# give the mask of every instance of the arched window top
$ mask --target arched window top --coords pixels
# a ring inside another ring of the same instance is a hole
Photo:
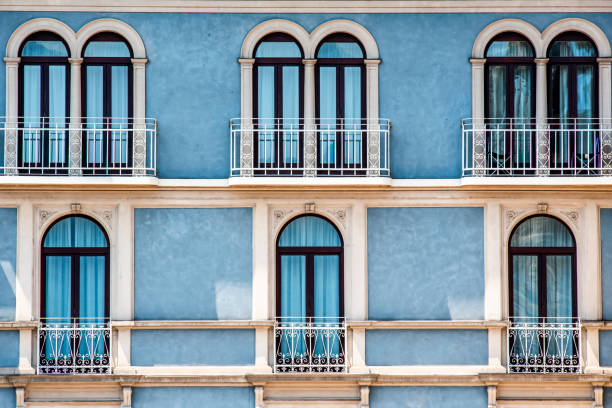
[[[342,247],[342,242],[339,233],[333,225],[322,217],[314,216],[302,216],[295,219],[285,226],[279,238],[278,247]]]
[[[131,49],[125,40],[118,34],[108,32],[104,32],[94,35],[88,42],[83,53],[83,57],[123,58],[130,58],[132,55]]]
[[[317,58],[335,58],[342,59],[346,58],[355,59],[355,58],[362,59],[364,58],[364,51],[357,39],[350,35],[342,33],[336,33],[325,38],[318,47]]]
[[[550,57],[591,57],[593,58],[597,56],[597,50],[591,39],[582,33],[574,32],[566,32],[556,37],[551,44],[549,48],[548,55]]]
[[[54,33],[42,31],[44,32],[38,32],[29,36],[24,42],[21,51],[21,57],[68,57],[68,51],[66,46],[61,37]]]
[[[510,247],[574,247],[574,240],[572,234],[565,224],[555,218],[548,216],[533,216],[521,222],[515,229],[512,235]]]
[[[487,46],[486,57],[529,57],[533,58],[535,55],[532,45],[525,37],[517,33],[507,32],[498,35],[494,38],[491,41]]]
[[[81,216],[68,216],[54,223],[47,232],[44,241],[44,247],[68,248],[83,247],[99,247],[106,248],[108,244],[105,234],[97,223],[88,218]]]
[[[272,33],[263,38],[256,47],[255,58],[302,58],[302,51],[293,37],[283,33]]]

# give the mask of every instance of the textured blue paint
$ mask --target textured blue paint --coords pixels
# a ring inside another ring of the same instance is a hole
[[[456,408],[487,408],[487,392],[485,387],[435,387],[431,386],[423,387],[415,386],[417,387],[371,387],[370,396],[370,408],[429,408],[433,407]]]
[[[150,388],[134,387],[132,393],[132,408],[204,408],[252,408],[254,405],[254,393],[252,387],[160,387]]]
[[[16,256],[17,234],[17,210],[14,208],[0,208],[0,241],[3,243],[0,246],[0,321],[14,320],[15,316],[16,298],[15,294],[16,278]]]
[[[255,335],[254,330],[194,330],[135,330],[131,332],[131,350],[132,365],[139,366],[173,365],[254,365],[255,341]]]
[[[601,270],[602,298],[603,320],[612,320],[612,209],[601,209],[600,215],[601,245]]]
[[[612,367],[612,331],[606,330],[599,330],[599,349],[600,357],[599,355],[600,362],[600,366]]]
[[[483,319],[484,285],[484,225],[482,208],[369,208],[368,213],[368,306],[370,319],[455,319]]]
[[[366,361],[368,365],[378,366],[401,365],[486,365],[488,361],[488,331],[484,330],[367,330],[366,335]],[[388,350],[393,350],[392,354]]]
[[[251,319],[252,265],[252,210],[248,208],[208,208],[204,209],[136,209],[134,214],[135,280],[135,319]]]
[[[10,387],[8,388],[0,388],[0,407],[3,407],[12,408],[16,406],[16,398],[15,389]]]
[[[0,333],[0,367],[14,367],[18,366],[19,358],[19,331],[14,330],[8,331],[1,330]]]
[[[607,387],[605,387],[604,390],[604,397],[603,399],[604,407],[608,407],[612,406],[612,389]]]
[[[568,17],[580,17],[594,22],[612,38],[612,15],[608,13],[592,14],[553,13],[541,14],[236,14],[210,13],[70,13],[0,12],[0,44],[4,45],[14,29],[27,20],[38,17],[58,18],[76,31],[92,19],[108,17],[124,20],[139,32],[144,41],[149,59],[147,66],[147,116],[159,118],[158,165],[160,178],[224,178],[229,176],[229,151],[228,118],[240,116],[240,70],[237,62],[244,37],[257,23],[274,18],[283,18],[297,22],[310,32],[324,21],[339,18],[348,18],[365,26],[377,41],[383,62],[380,66],[380,115],[393,121],[391,160],[393,178],[455,178],[460,176],[461,141],[460,119],[471,116],[471,67],[468,61],[475,38],[482,29],[492,22],[504,18],[520,18],[542,30],[555,21]],[[0,95],[5,95],[5,73],[3,68],[0,72]],[[4,112],[4,100],[0,97],[0,111]]]

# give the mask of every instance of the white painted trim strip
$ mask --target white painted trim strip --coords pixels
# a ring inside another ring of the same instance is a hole
[[[46,1],[42,0],[1,0],[0,11],[27,11],[128,12],[158,12],[201,13],[492,13],[509,13],[518,12],[529,13],[552,12],[612,12],[612,4],[607,0],[540,0],[528,2],[521,0],[459,0],[455,1],[435,0],[410,1],[402,0],[382,0],[378,1],[360,0],[351,1],[347,0],[328,1],[316,0],[303,1],[293,0],[266,0],[262,1],[242,0],[182,0],[178,1],[168,0],[111,0],[103,2],[96,0],[83,0],[76,2],[69,0]]]
[[[255,321],[251,320],[221,321],[208,320],[198,321],[170,321],[162,320],[160,321],[115,321],[111,322],[111,327],[116,328],[147,329],[211,329],[215,328],[236,329],[241,329],[263,327],[273,327],[274,322],[270,320],[259,320]]]
[[[347,321],[347,327],[354,329],[358,328],[373,329],[423,329],[445,329],[449,330],[460,329],[469,329],[484,330],[490,328],[503,328],[509,324],[505,321],[482,321],[478,320],[468,321],[443,321],[428,320],[424,321]]]

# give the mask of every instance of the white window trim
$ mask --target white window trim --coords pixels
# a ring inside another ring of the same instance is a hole
[[[100,32],[113,32],[123,37],[131,47],[133,52],[133,111],[135,127],[146,119],[146,95],[145,66],[148,61],[146,55],[144,43],[138,33],[129,25],[119,20],[113,19],[97,19],[83,26],[76,34],[70,27],[58,20],[49,18],[37,18],[26,22],[19,26],[12,34],[7,43],[5,60],[6,72],[6,122],[17,122],[19,101],[18,96],[18,69],[20,61],[19,50],[24,40],[30,35],[39,31],[47,31],[57,34],[65,41],[69,49],[70,77],[70,128],[76,128],[80,125],[81,111],[81,68],[83,48],[89,38]],[[5,159],[4,165],[8,168],[17,168],[17,132],[7,132],[4,145]],[[70,133],[69,161],[70,167],[81,167],[81,138],[78,132]],[[133,157],[134,168],[144,167],[144,154],[146,150],[144,132],[136,132],[134,136]],[[78,170],[71,170],[70,175],[78,175]],[[6,174],[17,173],[6,170]]]
[[[379,110],[378,81],[379,83],[378,66],[380,62],[378,47],[374,38],[366,28],[356,22],[342,19],[332,20],[321,24],[309,34],[305,29],[298,24],[291,21],[280,19],[273,19],[261,23],[250,30],[243,42],[239,62],[241,66],[241,109],[242,127],[247,129],[252,127],[251,121],[253,114],[253,69],[255,48],[259,41],[268,34],[280,32],[287,34],[294,38],[301,47],[304,54],[304,123],[306,127],[314,127],[315,101],[315,79],[316,49],[319,43],[327,36],[334,33],[345,33],[353,36],[363,45],[365,52],[364,62],[366,66],[366,102],[367,110],[366,114],[368,121],[374,124],[378,123]],[[253,168],[253,150],[252,141],[247,132],[243,132],[247,136],[241,139],[241,167],[248,168]],[[305,168],[316,168],[316,142],[314,132],[305,143]],[[369,140],[368,145],[368,164],[375,168],[380,159],[379,140]],[[307,170],[306,175],[316,175]],[[246,172],[241,175],[250,176],[250,172]]]

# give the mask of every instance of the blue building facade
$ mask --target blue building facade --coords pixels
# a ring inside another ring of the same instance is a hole
[[[612,393],[611,293],[612,187],[612,5],[602,1],[508,2],[429,0],[421,2],[279,1],[243,2],[203,0],[105,3],[94,0],[78,5],[63,1],[0,5],[0,43],[6,48],[0,83],[0,237],[0,407],[109,406],[127,408],[188,407],[358,407],[363,408],[608,406]]]

